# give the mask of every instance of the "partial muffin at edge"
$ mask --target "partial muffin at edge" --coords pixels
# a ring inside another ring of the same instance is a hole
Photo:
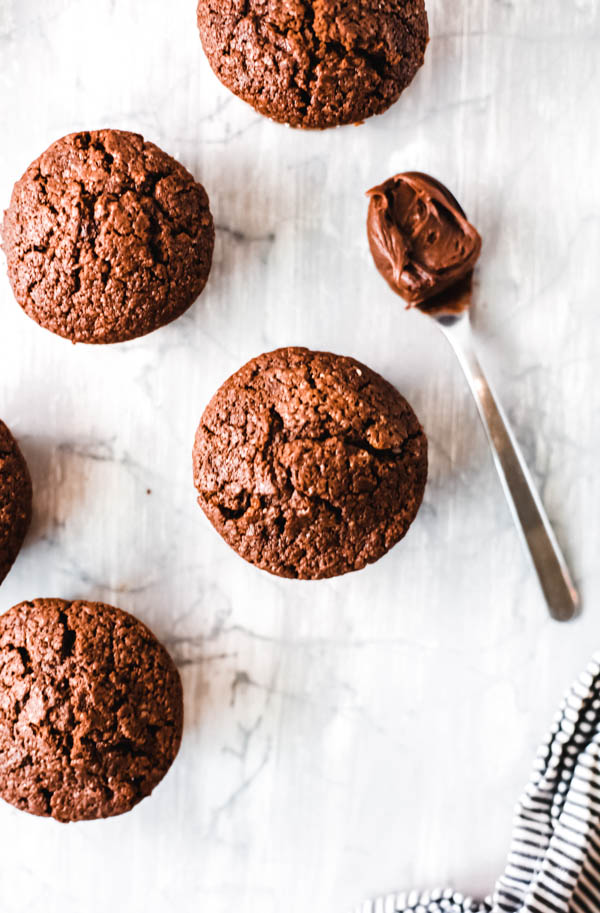
[[[24,457],[16,441],[5,423],[0,420],[0,583],[4,580],[12,566],[21,548],[31,521],[32,511],[32,486],[29,471]]]
[[[423,63],[428,39],[428,24],[424,0],[335,0],[327,4],[314,0],[296,0],[292,3],[283,3],[278,0],[251,0],[243,5],[236,0],[198,0],[197,17],[202,44],[212,69],[225,86],[264,115],[295,127],[320,129],[358,122],[388,109],[411,82]]]
[[[126,812],[151,793],[172,764],[180,745],[183,717],[182,683],[171,658],[149,629],[136,618],[117,608],[99,603],[53,599],[38,599],[17,605],[0,617],[0,797],[22,810],[64,822],[108,817]]]

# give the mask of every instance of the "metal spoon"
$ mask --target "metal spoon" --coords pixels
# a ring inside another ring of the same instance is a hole
[[[494,462],[515,521],[531,559],[552,617],[559,621],[567,621],[576,615],[579,607],[579,598],[565,561],[533,481],[506,417],[486,378],[475,353],[470,317],[471,299],[471,276],[432,302],[420,306],[420,310],[435,320],[455,352],[471,390],[493,454]]]
[[[532,479],[504,413],[485,376],[475,353],[471,328],[472,271],[464,278],[435,296],[419,302],[409,284],[405,289],[411,292],[409,302],[434,319],[452,346],[466,377],[487,435],[501,483],[515,521],[532,561],[551,615],[555,620],[568,621],[578,612],[579,598],[560,549]],[[395,261],[406,256],[404,240],[399,241],[386,229],[374,234],[377,244],[370,244],[376,266],[394,290],[404,297],[404,287],[398,284]],[[398,179],[417,181],[434,189],[468,225],[464,211],[452,193],[438,180],[420,172],[408,172],[393,178],[369,192],[369,196],[381,191]],[[406,213],[407,225],[411,231],[424,231],[422,206]],[[479,248],[472,247],[471,253],[465,248],[465,256],[470,263],[474,251],[478,257]],[[377,256],[378,243],[387,252],[381,263]],[[394,207],[385,206],[380,212],[394,212]],[[391,260],[394,266],[390,274],[386,268]],[[436,236],[435,230],[430,230],[434,240]],[[438,217],[441,210],[436,206]]]

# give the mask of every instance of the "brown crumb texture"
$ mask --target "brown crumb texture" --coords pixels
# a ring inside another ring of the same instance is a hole
[[[0,796],[21,810],[65,822],[106,817],[126,812],[153,790],[172,764],[180,744],[183,715],[182,690],[179,675],[165,649],[139,620],[118,609],[104,604],[50,599],[39,599],[17,605],[0,617]]]
[[[17,301],[28,315],[42,326],[75,342],[114,343],[142,336],[179,317],[203,290],[210,270],[214,241],[214,228],[206,191],[181,164],[136,134],[111,129],[73,134],[58,140],[29,167],[15,186],[2,231],[10,281]]]
[[[6,425],[0,419],[0,583],[5,579],[21,547],[30,524],[32,511],[32,488],[30,476],[25,460],[17,443]]]
[[[299,348],[286,348],[256,357],[225,382],[207,406],[196,434],[194,449],[194,480],[202,509],[223,538],[246,560],[278,576],[306,579],[330,577],[359,569],[378,559],[405,535],[421,504],[427,475],[427,440],[418,420],[408,402],[378,374],[351,358]]]
[[[359,122],[372,115],[382,113],[394,103],[422,65],[428,38],[428,22],[423,0],[261,0],[198,0],[197,17],[201,40],[210,65],[224,85],[263,114],[296,127],[321,128]]]

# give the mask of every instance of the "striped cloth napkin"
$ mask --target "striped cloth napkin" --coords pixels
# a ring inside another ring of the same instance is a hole
[[[564,698],[550,733],[537,755],[531,780],[516,809],[513,835],[506,868],[497,883],[492,897],[484,901],[475,901],[451,890],[391,895],[367,902],[353,913],[600,913],[600,654],[598,652]]]

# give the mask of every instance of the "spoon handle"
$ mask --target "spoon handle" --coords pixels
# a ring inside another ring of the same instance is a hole
[[[567,621],[577,614],[579,598],[563,556],[533,481],[507,419],[486,378],[475,353],[468,314],[457,320],[437,320],[459,359],[474,398],[491,447],[495,465],[515,521],[531,558],[552,618],[559,621]]]

